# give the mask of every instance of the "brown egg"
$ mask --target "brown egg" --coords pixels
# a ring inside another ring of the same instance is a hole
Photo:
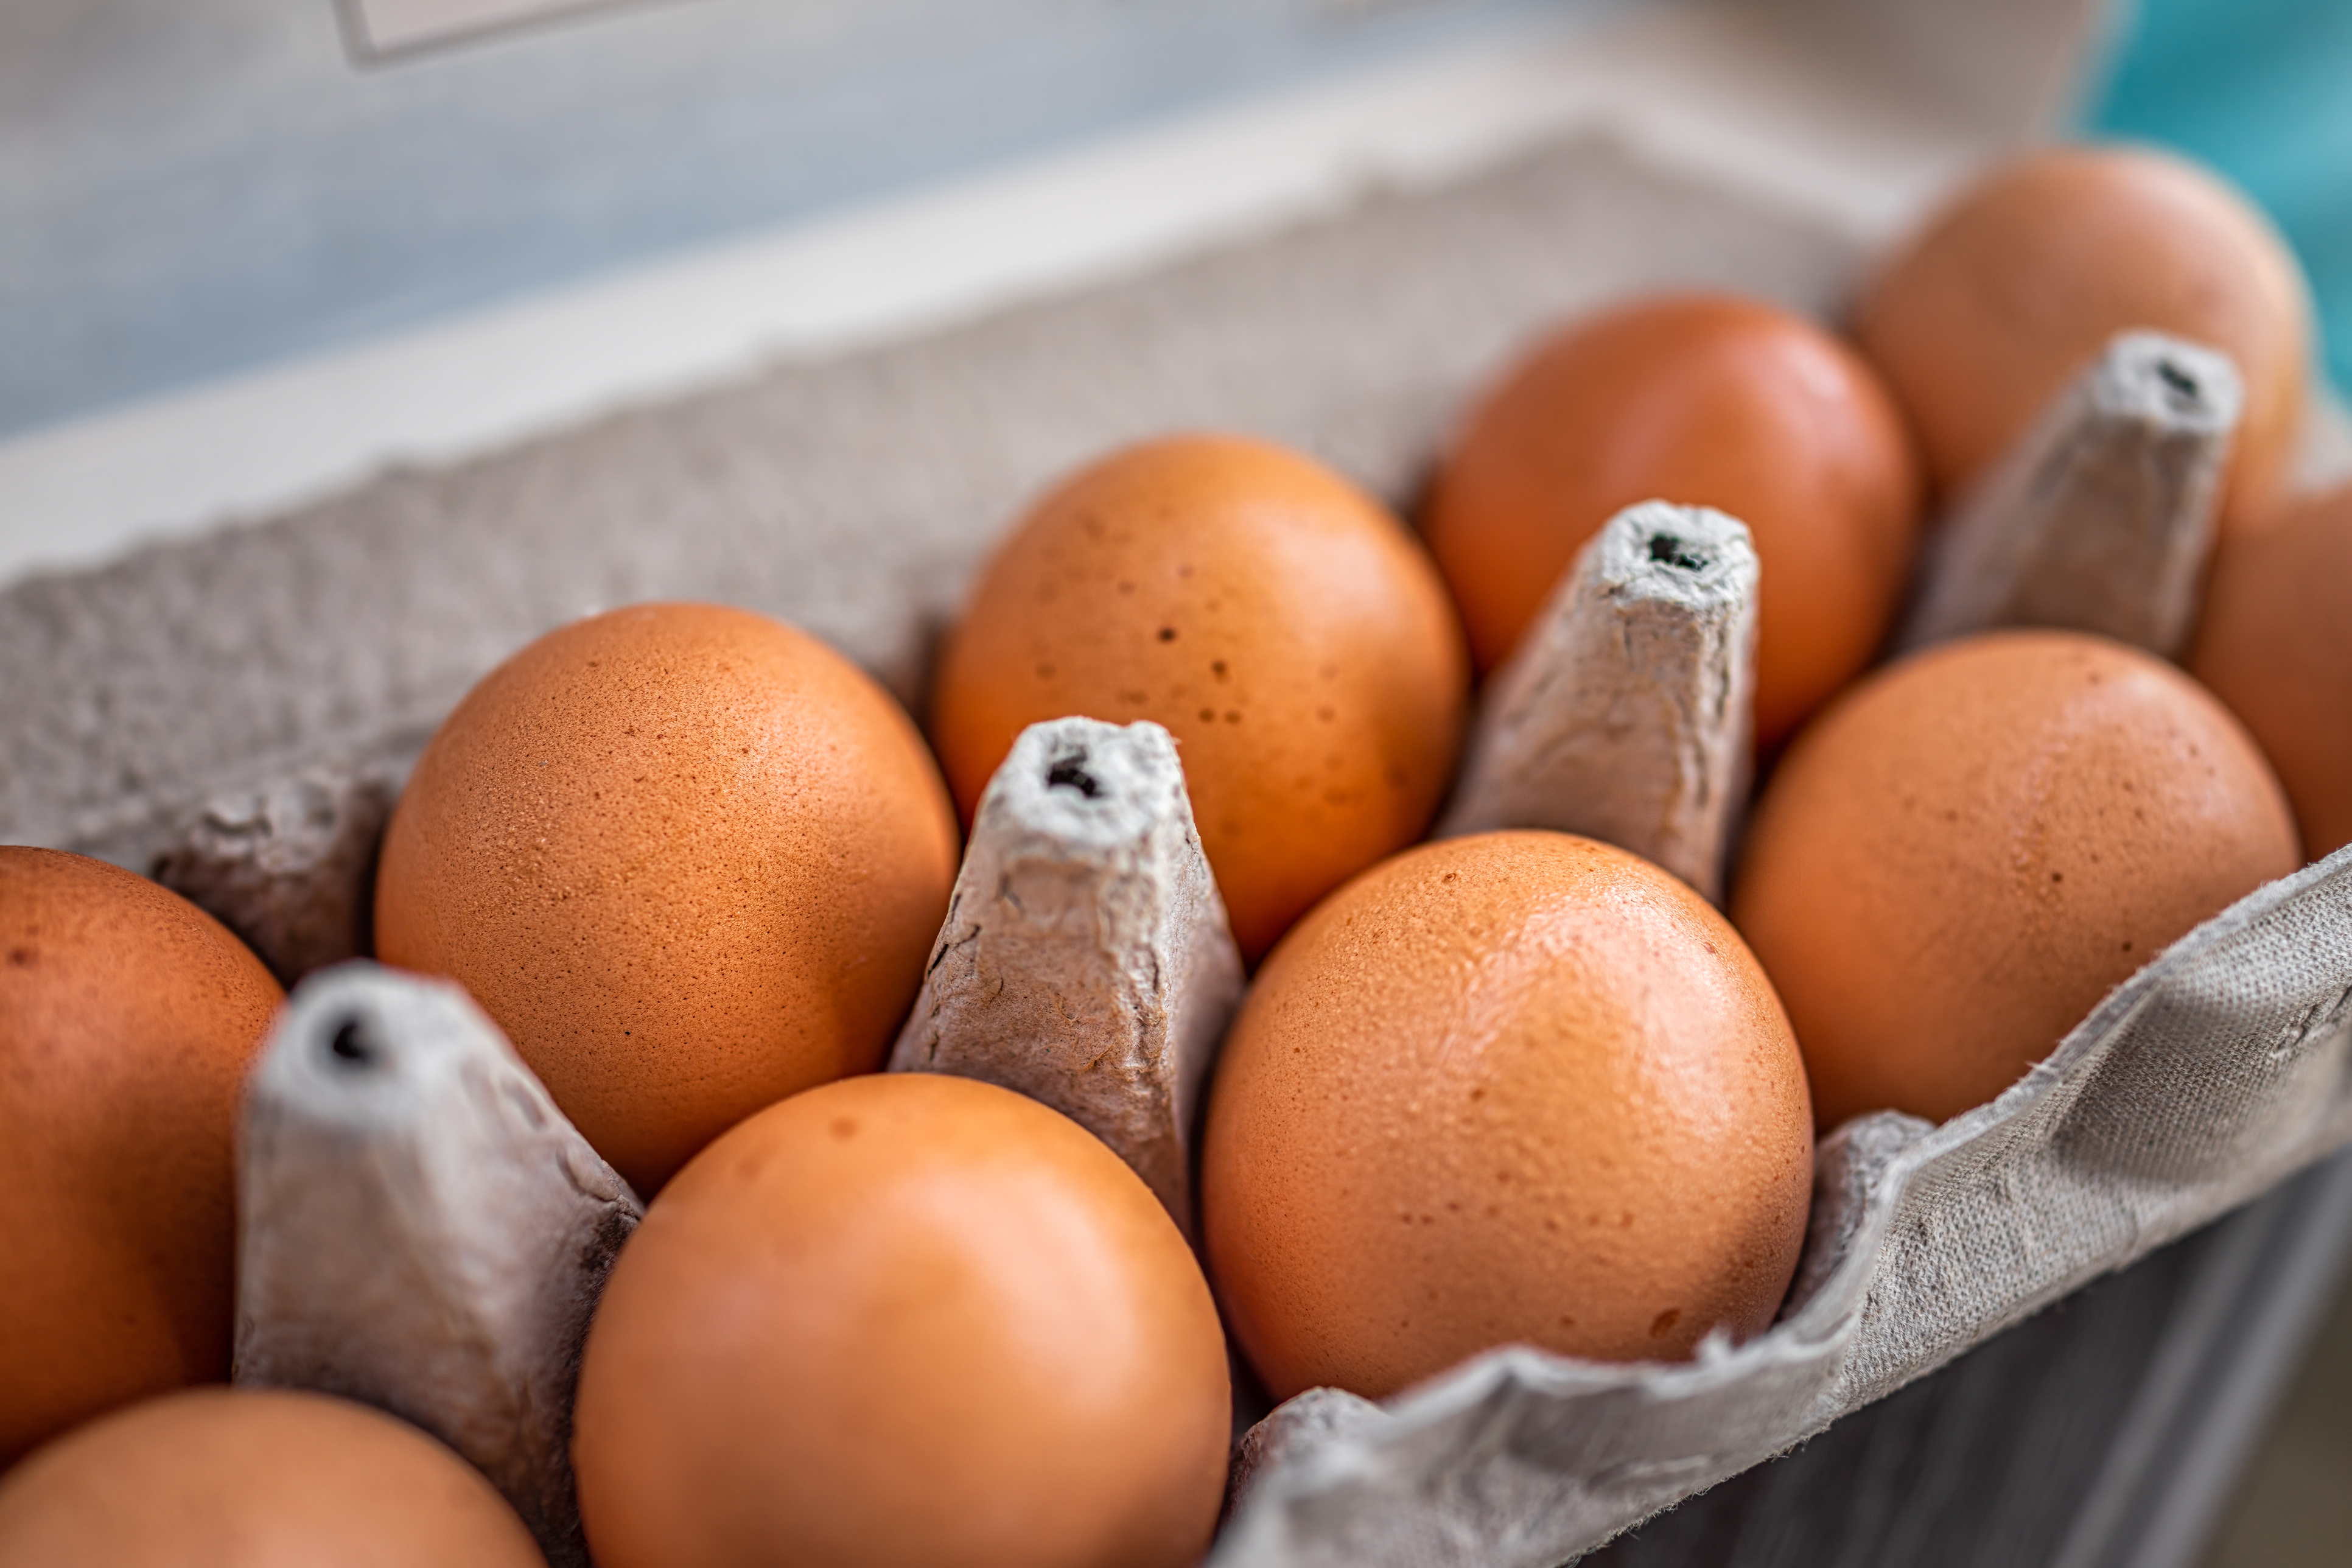
[[[1761,564],[1756,715],[1759,743],[1771,744],[1863,668],[1883,638],[1906,584],[1920,500],[1921,479],[1898,409],[1873,370],[1843,342],[1808,321],[1760,301],[1720,295],[1671,295],[1633,300],[1569,325],[1517,365],[1473,416],[1436,476],[1424,531],[1459,603],[1479,668],[1490,668],[1507,657],[1584,543],[1618,510],[1648,499],[1714,506],[1748,524]]]
[[[1558,833],[1505,832],[1443,841],[1402,854],[1353,881],[1304,920],[1265,964],[1225,1046],[1213,1089],[1201,1173],[1208,1258],[1237,1340],[1278,1398],[1322,1384],[1382,1397],[1489,1347],[1516,1342],[1601,1360],[1679,1360],[1718,1327],[1741,1339],[1769,1327],[1790,1282],[1808,1221],[1812,1124],[1796,1043],[1764,974],[1725,920],[1675,878],[1618,848]]]
[[[449,716],[423,755],[386,832],[375,909],[377,951],[385,963],[455,977],[473,994],[594,1147],[641,1192],[650,1192],[711,1138],[757,1109],[815,1083],[876,1068],[916,989],[956,870],[957,828],[937,770],[910,721],[874,681],[814,638],[761,616],[713,605],[667,603],[610,611],[546,635],[488,675]]]
[[[2352,619],[2344,603],[2344,585],[2352,583],[2352,485],[2302,501],[2271,528],[2222,542],[2210,580],[2189,668],[2248,727],[2279,775],[2294,811],[2305,855],[2315,860],[2352,841]]]
[[[1877,276],[1862,300],[1856,327],[1863,348],[1884,371],[1921,436],[1932,483],[1949,498],[2006,450],[2061,388],[2119,331],[2145,327],[2227,352],[2243,376],[2246,399],[2221,517],[2225,531],[2259,521],[2291,455],[2301,424],[2311,332],[2307,293],[2294,255],[2259,211],[2214,176],[2172,154],[2145,149],[2069,147],[2037,152],[2002,164],[1956,197]]]
[[[544,1561],[518,1516],[485,1479],[435,1439],[391,1416],[352,1403],[304,1391],[239,1389],[192,1390],[136,1405],[77,1430],[36,1455],[0,1481],[0,1563],[16,1568],[542,1568]]]
[[[1072,1121],[1012,1091],[958,1077],[908,1074],[849,1079],[807,1092],[747,1121],[704,1152],[658,1198],[619,1258],[590,1334],[580,1384],[573,1452],[589,1542],[602,1568],[722,1568],[756,1564],[1153,1568],[1193,1563],[1206,1549],[1223,1494],[1230,1426],[1230,1388],[1220,1321],[1197,1263],[1160,1204],[1117,1156]]]
[[[1232,437],[1184,437],[1133,447],[1085,469],[1044,498],[996,551],[943,652],[933,710],[933,737],[965,818],[1020,731],[1030,723],[1075,714],[1121,723],[1150,718],[1176,736],[1201,836],[1240,946],[1253,959],[1329,888],[1422,835],[1450,778],[1466,699],[1467,674],[1458,626],[1436,573],[1404,528],[1365,495],[1320,466],[1276,447]]]
[[[233,1142],[241,1084],[283,994],[263,965],[209,914],[145,879],[81,855],[0,846],[0,1227],[8,1253],[0,1285],[0,1467],[70,1426],[119,1405],[188,1384],[227,1376],[235,1238]]]
[[[2048,1053],[2104,994],[2179,936],[2296,863],[2293,824],[2276,780],[2249,738],[2216,700],[2169,665],[2119,644],[2069,632],[1998,632],[1949,643],[1895,664],[1853,689],[1797,739],[1759,803],[1733,890],[1732,917],[1780,990],[1803,1049],[1821,1127],[1885,1108],[1942,1121],[1993,1098]]]

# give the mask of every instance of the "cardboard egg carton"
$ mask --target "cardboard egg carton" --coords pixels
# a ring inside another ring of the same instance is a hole
[[[165,875],[227,913],[288,973],[364,947],[369,843],[422,741],[477,678],[530,637],[593,608],[646,598],[713,598],[772,613],[827,637],[919,706],[932,641],[996,531],[1054,475],[1116,443],[1182,426],[1239,428],[1314,452],[1403,508],[1467,399],[1544,326],[1622,292],[1672,286],[1732,287],[1832,319],[1871,254],[1946,182],[2053,112],[2095,20],[2092,6],[1785,0],[1741,8],[1678,7],[1594,48],[1617,82],[1603,104],[1486,162],[1362,194],[1341,208],[954,325],[660,399],[446,467],[397,469],[284,513],[0,592],[0,838],[79,849]],[[2342,855],[2257,892],[2152,961],[2002,1099],[1937,1129],[1894,1115],[1864,1119],[1822,1141],[1811,1233],[1790,1300],[1769,1334],[1677,1366],[1614,1366],[1502,1349],[1381,1405],[1327,1393],[1294,1400],[1248,1436],[1219,1563],[1554,1563],[1790,1445],[2071,1290],[2254,1194],[2352,1137],[2352,864]]]
[[[2050,1058],[1997,1100],[1938,1127],[1893,1112],[1849,1121],[1818,1145],[1813,1212],[1799,1274],[1775,1328],[1740,1347],[1706,1345],[1688,1365],[1610,1366],[1514,1347],[1492,1352],[1380,1405],[1326,1391],[1294,1399],[1250,1436],[1241,1505],[1213,1559],[1222,1565],[1481,1563],[1534,1568],[1566,1561],[1677,1501],[1791,1447],[2088,1282],[2200,1226],[2352,1140],[2352,848],[2259,890],[2181,939],[2105,998]]]

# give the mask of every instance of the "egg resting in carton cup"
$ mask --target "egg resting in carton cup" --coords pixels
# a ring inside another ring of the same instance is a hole
[[[2352,841],[2352,711],[2340,698],[2352,685],[2352,641],[2344,635],[2342,584],[2352,576],[2352,484],[2340,475],[2333,488],[2310,495],[2272,528],[2225,542],[2219,552],[2188,668],[2244,721],[2273,764],[2289,795],[2307,857],[2325,856]]]
[[[347,1400],[311,1392],[198,1385],[144,1401],[78,1427],[0,1479],[0,1558],[22,1567],[183,1568],[183,1564],[370,1563],[381,1568],[546,1568],[546,1561],[516,1512],[479,1472],[444,1445],[404,1421]]]
[[[1710,1341],[1686,1366],[1611,1365],[1502,1347],[1380,1404],[1328,1388],[1286,1402],[1246,1437],[1237,1460],[1235,1516],[1214,1558],[1219,1564],[1550,1563],[1579,1555],[1670,1504],[1780,1452],[2089,1280],[2209,1220],[2351,1138],[2352,859],[2342,854],[2260,889],[2179,940],[2116,990],[2013,1089],[1941,1127],[1893,1111],[1858,1118],[1822,1141],[1807,1252],[1778,1326],[1745,1346]],[[2180,648],[2212,534],[2220,476],[2243,403],[2233,365],[2220,353],[2157,333],[2118,333],[1954,510],[1927,556],[1903,641],[1915,645],[2005,624],[2087,629],[2165,653]]]
[[[1381,1404],[1321,1390],[1278,1408],[1244,1447],[1239,1504],[1213,1561],[1229,1565],[1476,1563],[1536,1568],[1573,1558],[1676,1501],[1781,1452],[2101,1275],[2200,1226],[2352,1138],[2352,851],[2344,851],[2251,895],[2178,942],[2102,1003],[2054,1053],[1996,1101],[1938,1127],[1893,1112],[1857,1119],[1821,1142],[1807,1253],[1778,1325],[1756,1340],[1678,1365],[1594,1363],[1506,1347]]]
[[[1198,842],[1173,747],[1159,727],[1068,719],[1026,730],[983,795],[950,910],[892,1067],[964,1073],[1021,1089],[1070,1113],[1118,1148],[1181,1215],[1189,1215],[1188,1144],[1199,1082],[1239,989],[1239,969]],[[1579,821],[1674,862],[1710,891],[1719,891],[1721,860],[1747,765],[1757,567],[1744,526],[1716,512],[1654,505],[1629,510],[1598,537],[1563,584],[1546,630],[1514,666],[1537,700],[1491,700],[1510,742],[1473,764],[1484,826]],[[1612,771],[1596,752],[1559,766],[1554,752],[1586,725],[1607,722],[1626,760]]]

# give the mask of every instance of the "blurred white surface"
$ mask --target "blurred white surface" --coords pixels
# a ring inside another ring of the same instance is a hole
[[[1075,147],[1088,139],[1321,80],[1540,19],[1598,15],[1640,0],[621,0],[388,56],[350,47],[351,9],[331,0],[7,0],[0,5],[0,434],[13,433],[287,359],[342,348],[784,224]]]
[[[447,42],[508,27],[550,19],[595,6],[613,4],[617,0],[340,0],[346,30],[356,53],[386,54]]]
[[[326,493],[393,461],[446,461],[625,405],[743,373],[773,355],[808,356],[912,331],[1334,209],[1370,187],[1435,182],[1580,130],[1603,132],[1674,166],[1718,177],[1868,237],[1891,230],[1996,141],[2000,132],[1891,71],[1857,65],[1771,9],[1662,5],[1594,26],[1559,22],[1032,163],[1026,166],[753,237],[346,350],[315,355],[0,439],[0,581],[100,563],[145,540],[186,533]]]

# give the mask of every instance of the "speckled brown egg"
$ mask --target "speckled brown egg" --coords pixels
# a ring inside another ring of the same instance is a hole
[[[1714,1330],[1741,1340],[1769,1326],[1791,1277],[1808,1219],[1812,1124],[1797,1047],[1769,984],[1728,923],[1678,879],[1625,851],[1565,834],[1506,832],[1444,841],[1398,856],[1351,882],[1305,919],[1269,958],[1248,995],[1216,1070],[1203,1147],[1202,1193],[1209,1263],[1236,1338],[1277,1398],[1322,1384],[1382,1397],[1491,1346],[1519,1342],[1603,1361],[1684,1359]]]
[[[2225,531],[2258,523],[2269,509],[2300,430],[2310,352],[2310,306],[2294,255],[2256,208],[2214,175],[2168,153],[2126,147],[2060,147],[2036,152],[1999,165],[1945,205],[1879,273],[1863,297],[1855,327],[1863,348],[1885,374],[1920,435],[1932,483],[1948,499],[1998,458],[2116,332],[2143,328],[2174,334],[2229,353],[2244,379],[2245,408],[2231,458],[2221,521]]]
[[[2352,614],[2347,614],[2344,588],[2352,582],[2352,484],[2301,501],[2270,529],[2226,539],[2218,552],[2189,667],[2246,725],[2278,773],[2294,808],[2305,855],[2315,860],[2352,842]]]
[[[1222,1499],[1230,1432],[1230,1381],[1218,1317],[1198,1264],[1158,1199],[1109,1148],[1066,1117],[1010,1090],[957,1077],[905,1074],[849,1079],[809,1091],[751,1118],[706,1150],[660,1195],[620,1257],[592,1328],[581,1376],[573,1452],[588,1541],[602,1568],[1183,1568],[1205,1552]]]
[[[352,1403],[305,1391],[240,1389],[192,1390],[137,1405],[80,1428],[42,1450],[0,1481],[0,1561],[14,1568],[542,1568],[544,1560],[518,1516],[485,1479],[436,1440],[393,1417]]]
[[[1994,1098],[2050,1051],[2108,990],[2194,926],[2297,863],[2294,826],[2277,781],[2245,731],[2212,696],[2169,665],[2119,644],[2069,632],[1998,632],[1942,645],[1881,671],[1840,700],[1795,742],[1759,804],[1735,883],[1731,913],[1784,999],[1804,1053],[1822,1127],[1883,1108],[1943,1120]]]
[[[1863,668],[1879,646],[1903,592],[1916,533],[1922,477],[1898,408],[1873,369],[1840,340],[1803,319],[1762,301],[1720,294],[1639,297],[1570,324],[1523,359],[1475,410],[1440,468],[1426,509],[1425,535],[1459,603],[1478,667],[1489,669],[1507,656],[1585,542],[1622,509],[1650,499],[1717,507],[1749,526],[1760,564],[1755,720],[1759,743],[1771,745]]]
[[[1255,958],[1325,891],[1423,832],[1449,780],[1466,700],[1467,670],[1458,626],[1436,571],[1403,526],[1354,487],[1309,459],[1257,441],[1196,435],[1131,447],[1079,472],[1042,500],[996,551],[941,656],[931,726],[941,760],[967,820],[989,778],[1027,724],[1076,714],[1119,723],[1152,719],[1176,737],[1202,843],[1244,953]]]
[[[457,978],[501,1027],[591,1143],[640,1191],[650,1192],[712,1137],[759,1108],[811,1085],[877,1067],[942,920],[958,853],[955,822],[936,767],[909,719],[874,681],[814,638],[761,616],[717,605],[661,603],[612,611],[547,634],[486,677],[446,720],[424,753],[386,831],[375,908],[377,952],[385,963]]]
[[[283,994],[264,966],[216,921],[180,897],[137,875],[82,856],[22,847],[0,847],[0,1226],[8,1260],[0,1269],[0,1467],[69,1426],[133,1399],[228,1374],[235,1236],[233,1142],[241,1084]]]

